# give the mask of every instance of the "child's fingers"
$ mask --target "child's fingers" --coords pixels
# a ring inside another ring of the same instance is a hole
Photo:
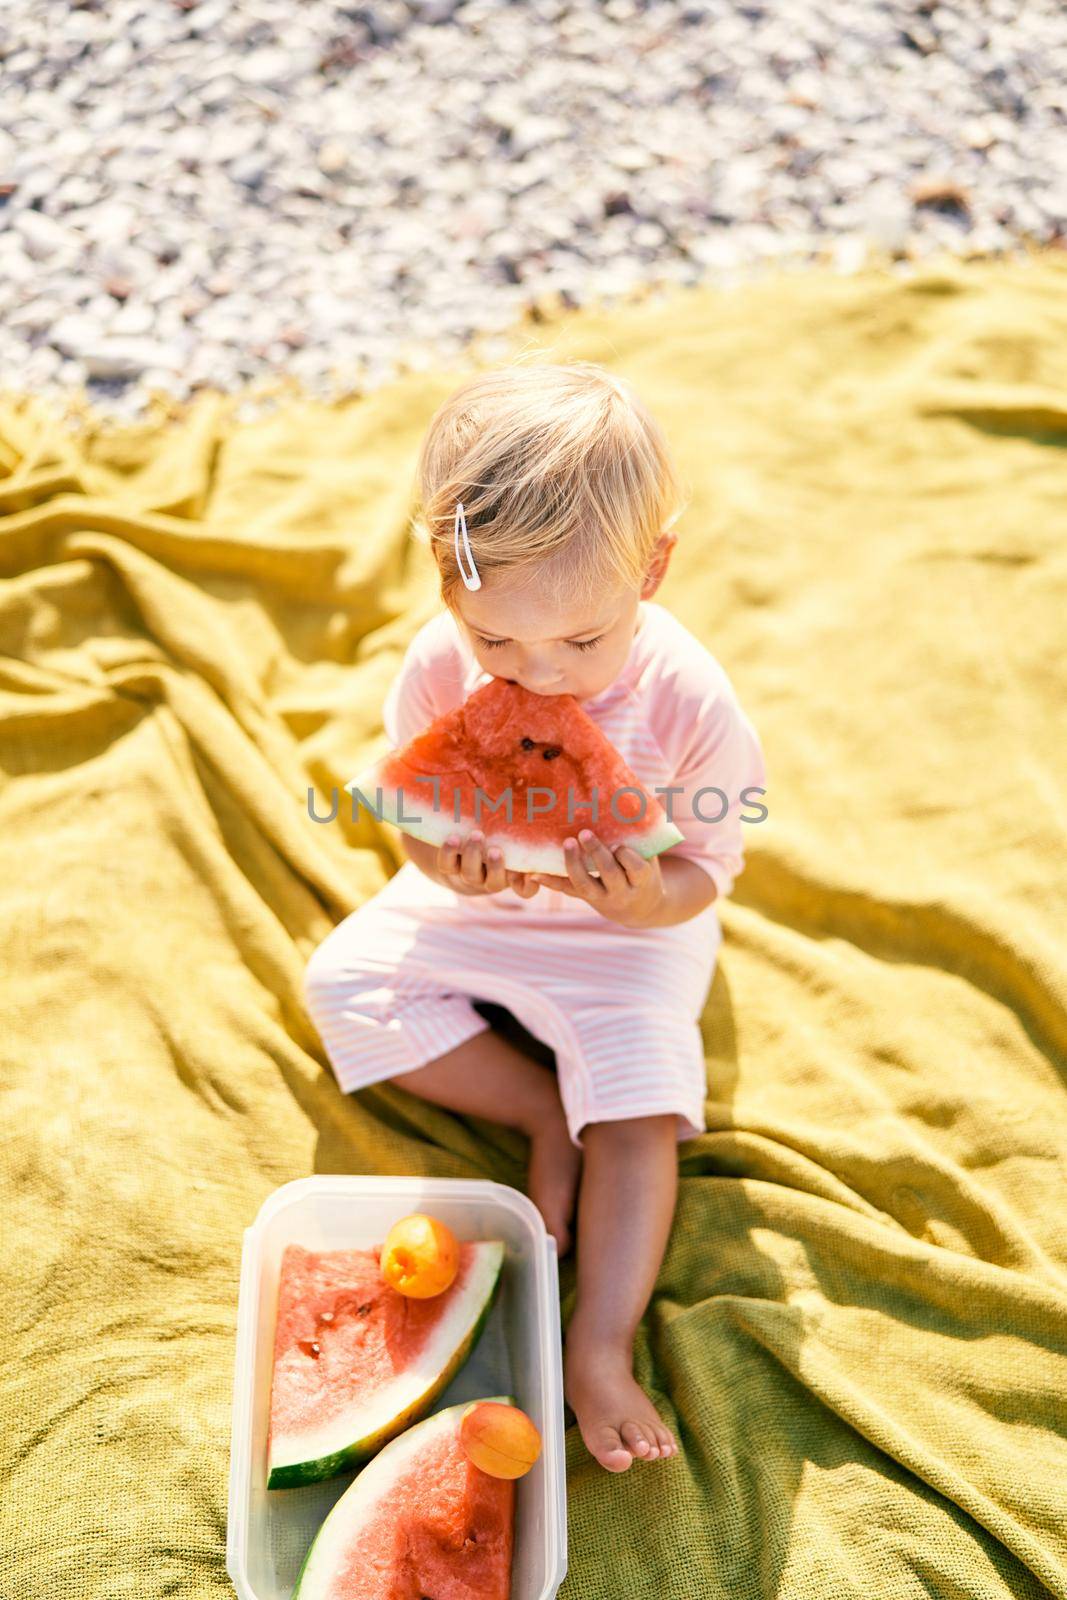
[[[460,876],[460,841],[458,835],[449,835],[439,848],[437,863],[437,867],[440,872],[450,876]]]
[[[438,868],[447,877],[454,879],[466,888],[483,888],[483,862],[480,836],[463,839],[457,834],[450,834],[439,849]]]
[[[579,851],[584,851],[584,856],[576,851],[575,863],[592,882],[587,866],[587,859],[597,870],[604,889],[610,893],[616,893],[629,882],[612,851],[591,831],[583,831],[578,838]]]
[[[462,846],[460,874],[465,884],[471,887],[484,887],[484,874],[485,862],[483,833],[479,830],[475,830],[468,837]]]
[[[653,864],[654,859],[650,860],[642,856],[630,846],[621,846],[614,858],[622,868],[630,887],[639,888],[648,876],[657,869]]]
[[[523,898],[531,898],[538,892],[540,885],[529,874],[507,870],[508,886]]]
[[[602,881],[593,879],[583,857],[582,848],[575,839],[567,839],[564,844],[565,860],[571,884],[582,896],[591,900],[604,894],[606,890]],[[590,855],[594,855],[593,847],[585,846]]]
[[[457,844],[450,852],[454,872],[466,886],[483,888],[487,893],[500,892],[510,886],[527,898],[536,893],[539,885],[530,882],[526,874],[512,872],[506,867],[502,850],[497,845],[487,849],[483,833],[476,829],[461,843],[456,835]]]
[[[504,863],[502,851],[497,847],[491,847],[488,851],[486,857],[487,873],[485,887],[488,892],[500,892],[508,887],[508,876]]]
[[[532,875],[534,882],[541,886],[574,896],[579,894],[570,878],[544,873]]]

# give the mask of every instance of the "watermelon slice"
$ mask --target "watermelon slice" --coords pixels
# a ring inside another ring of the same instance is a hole
[[[268,1440],[268,1489],[294,1487],[345,1473],[374,1455],[383,1444],[425,1413],[468,1357],[481,1334],[499,1288],[504,1251],[502,1241],[461,1242],[459,1269],[448,1291],[421,1301],[403,1295],[381,1278],[378,1249],[315,1252],[291,1243],[284,1251],[281,1263]]]
[[[515,1481],[492,1477],[470,1462],[459,1443],[459,1420],[471,1401],[442,1410],[404,1432],[383,1449],[340,1497],[319,1530],[301,1567],[291,1600],[509,1600],[514,1528]],[[515,1404],[510,1396],[495,1396],[497,1402]]]
[[[439,846],[453,830],[463,837],[474,827],[485,833],[485,849],[499,846],[507,869],[567,876],[563,840],[588,826],[611,850],[624,843],[648,859],[683,840],[683,834],[668,818],[659,800],[648,792],[598,726],[572,695],[542,696],[506,679],[491,679],[454,711],[443,714],[400,750],[391,751],[344,787],[407,834]],[[597,793],[597,814],[583,808]],[[511,820],[506,813],[506,793],[511,790]],[[483,792],[476,810],[476,788]]]

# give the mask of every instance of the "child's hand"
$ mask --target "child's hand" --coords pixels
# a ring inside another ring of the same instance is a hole
[[[523,898],[530,898],[538,892],[539,885],[526,875],[505,868],[501,851],[495,847],[485,854],[483,833],[474,830],[462,844],[458,833],[449,836],[439,850],[436,865],[437,871],[456,892],[471,894],[492,894],[510,887]]]
[[[582,849],[573,837],[564,842],[568,877],[545,874],[530,874],[534,882],[584,900],[609,920],[639,928],[662,905],[666,894],[658,858],[645,859],[629,846],[620,845],[614,853],[589,830],[582,830],[580,837]],[[583,848],[600,875],[599,880],[591,877],[583,858]]]

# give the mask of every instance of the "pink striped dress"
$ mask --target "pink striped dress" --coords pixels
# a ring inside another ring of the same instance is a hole
[[[554,1053],[561,1100],[575,1145],[584,1124],[674,1112],[680,1141],[704,1130],[707,1074],[699,1022],[712,981],[722,934],[715,901],[685,923],[644,930],[626,929],[603,918],[584,901],[544,887],[528,901],[509,888],[495,895],[464,896],[436,883],[409,860],[373,897],[338,925],[313,954],[306,972],[305,997],[341,1089],[349,1092],[425,1065],[491,1025],[471,1001],[501,1004]],[[764,817],[765,767],[761,744],[720,663],[672,613],[653,601],[644,601],[628,658],[616,680],[597,696],[580,702],[648,790],[680,784],[669,813],[685,838],[665,853],[698,862],[724,897],[744,865],[744,826]],[[396,749],[488,680],[448,610],[435,615],[415,634],[383,708],[384,732]]]

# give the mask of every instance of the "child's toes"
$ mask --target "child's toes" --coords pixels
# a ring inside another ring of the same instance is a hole
[[[653,1454],[656,1441],[651,1430],[634,1421],[626,1421],[622,1423],[619,1431],[624,1442],[635,1455],[644,1458]]]
[[[632,1455],[617,1429],[606,1423],[592,1428],[589,1434],[584,1435],[587,1445],[600,1464],[611,1471],[620,1472],[630,1468]]]
[[[677,1445],[670,1431],[664,1425],[658,1425],[656,1429],[662,1457],[666,1457],[677,1453]]]

